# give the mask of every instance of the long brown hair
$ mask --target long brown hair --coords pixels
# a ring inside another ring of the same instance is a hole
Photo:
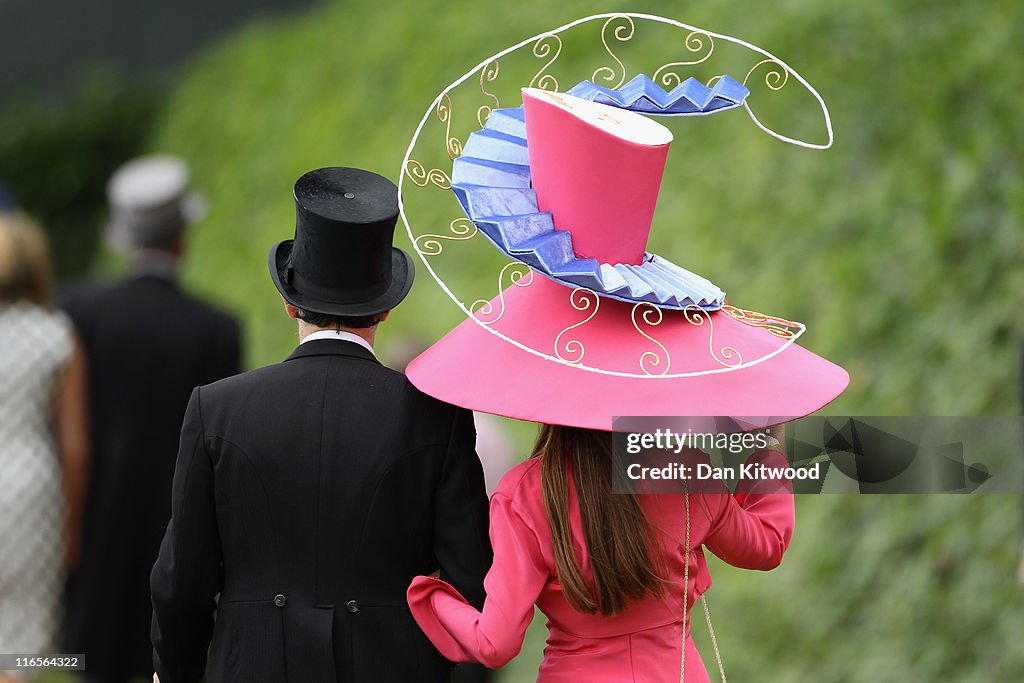
[[[628,600],[664,594],[660,558],[655,557],[648,520],[634,494],[612,494],[612,449],[610,433],[545,424],[541,427],[532,457],[541,457],[542,496],[552,536],[556,572],[565,598],[576,610],[590,614],[615,615],[623,610]],[[592,587],[584,578],[579,560],[573,548],[569,510],[569,475],[571,471],[593,577]]]

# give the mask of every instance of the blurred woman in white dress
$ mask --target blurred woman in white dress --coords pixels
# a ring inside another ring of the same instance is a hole
[[[0,211],[0,502],[0,652],[34,655],[50,654],[56,637],[58,606],[65,570],[76,562],[84,492],[87,452],[87,421],[85,361],[69,320],[50,306],[52,283],[49,247],[44,233],[25,215],[6,208]],[[0,672],[0,683],[19,681],[26,672]]]

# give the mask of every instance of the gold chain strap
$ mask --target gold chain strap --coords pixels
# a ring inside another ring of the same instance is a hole
[[[685,662],[688,595],[689,571],[689,557],[691,549],[691,533],[689,495],[684,483],[685,532],[684,583],[683,608],[682,637],[681,666],[680,671],[680,683],[685,683]],[[709,608],[705,597],[702,593],[701,600],[716,660],[722,683],[727,683],[723,665],[714,630],[712,625]]]
[[[722,683],[727,683],[723,665],[714,630],[712,624],[710,614],[705,595],[701,594],[701,599],[714,652]]]

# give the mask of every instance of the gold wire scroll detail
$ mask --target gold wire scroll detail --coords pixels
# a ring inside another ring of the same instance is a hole
[[[528,87],[557,92],[559,87],[557,79],[547,71],[558,58],[562,49],[562,41],[560,37],[552,33],[541,37],[535,42],[532,51],[533,55],[540,59],[547,59],[554,49],[554,53],[550,58],[537,72],[530,81]]]
[[[563,346],[561,342],[562,337],[571,330],[582,326],[594,318],[598,311],[600,300],[593,290],[583,287],[579,287],[571,291],[569,299],[574,309],[578,311],[587,311],[592,307],[593,309],[585,319],[569,326],[564,329],[555,337],[554,350],[556,357],[569,363],[576,364],[581,363],[585,354],[584,344],[578,339],[568,339]],[[567,358],[562,352],[573,355]]]
[[[774,91],[780,90],[787,84],[789,76],[787,69],[773,59],[765,59],[754,65],[748,72],[744,78],[743,85],[746,85],[749,78],[760,66],[767,64],[772,64],[775,68],[770,69],[766,72],[764,80],[767,87]]]
[[[703,326],[706,320],[709,328],[708,345],[710,354],[715,361],[726,367],[734,367],[742,364],[742,356],[734,347],[724,346],[716,352],[713,335],[714,335],[713,322],[710,314],[698,306],[691,304],[684,308],[684,315],[687,321],[696,326]]]
[[[483,127],[492,111],[500,106],[499,98],[494,94],[488,91],[485,86],[485,82],[494,82],[497,78],[499,74],[499,62],[495,61],[489,63],[482,68],[480,75],[480,89],[484,96],[491,98],[493,101],[493,106],[486,104],[480,106],[477,111],[477,119],[480,126]]]
[[[648,375],[665,375],[668,371],[671,364],[671,357],[665,346],[644,331],[639,325],[637,313],[644,308],[640,317],[646,325],[653,327],[660,325],[663,319],[663,313],[661,309],[648,302],[639,302],[632,308],[631,317],[634,328],[643,336],[659,347],[664,356],[664,368],[657,371],[663,360],[662,356],[652,351],[645,351],[640,358],[640,365],[643,372]]]
[[[446,149],[449,159],[453,160],[462,154],[462,144],[459,139],[451,135],[452,104],[449,95],[445,94],[443,100],[439,102],[436,110],[438,118],[446,127],[445,131]]]
[[[504,289],[501,284],[506,273],[509,272],[509,279],[512,284],[521,287],[525,287],[531,284],[534,278],[534,272],[525,264],[513,261],[505,265],[500,272],[498,278],[498,286],[500,309],[495,313],[492,301],[481,299],[474,301],[469,308],[471,314],[480,322],[486,325],[494,324],[500,320],[505,311]],[[480,317],[484,315],[487,319]]]
[[[428,183],[432,184],[440,189],[447,190],[451,188],[451,178],[442,170],[437,168],[433,168],[428,171],[419,161],[410,159],[406,165],[405,171],[415,185],[421,187],[425,187]]]
[[[800,328],[800,324],[780,318],[728,305],[724,305],[721,310],[731,317],[747,325],[764,329],[770,334],[783,339],[793,339]]]
[[[600,79],[609,83],[615,81],[615,85],[610,86],[611,89],[617,89],[624,83],[626,76],[626,70],[624,64],[616,55],[609,45],[607,36],[608,30],[615,21],[624,20],[620,25],[614,27],[612,34],[617,41],[624,42],[631,40],[635,32],[635,23],[629,15],[617,15],[608,19],[602,28],[601,39],[607,52],[616,63],[617,67],[606,66],[600,67],[593,72],[591,79],[596,83]]]
[[[415,238],[415,245],[423,256],[435,256],[443,253],[443,246],[440,240],[457,241],[463,241],[473,238],[478,232],[477,226],[467,218],[460,217],[453,220],[450,224],[451,235],[437,234],[424,234]]]
[[[665,64],[655,71],[652,77],[652,81],[659,82],[659,74],[665,72],[660,78],[660,84],[667,89],[674,88],[682,82],[682,78],[674,71],[666,71],[675,67],[690,66],[701,64],[712,56],[715,47],[713,37],[705,32],[699,31],[692,31],[687,36],[684,42],[686,49],[692,53],[699,53],[703,51],[707,40],[708,52],[695,60],[672,62]]]

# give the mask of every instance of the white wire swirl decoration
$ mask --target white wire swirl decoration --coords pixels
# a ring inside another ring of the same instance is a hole
[[[583,314],[579,322],[562,331],[551,347],[539,350],[503,334],[496,323],[503,317],[505,302],[500,290],[503,280],[519,286],[528,286],[534,276],[526,264],[508,263],[498,275],[499,294],[496,307],[488,300],[471,298],[468,306],[437,273],[433,259],[443,250],[442,240],[449,243],[471,240],[478,232],[460,219],[451,222],[449,233],[417,234],[406,211],[405,193],[433,188],[451,192],[451,160],[462,153],[462,139],[456,135],[472,132],[455,128],[454,90],[472,78],[478,100],[469,109],[472,126],[482,125],[500,105],[496,89],[507,76],[506,59],[524,48],[532,69],[522,82],[507,84],[518,88],[530,86],[556,91],[564,84],[571,86],[589,77],[599,84],[616,88],[638,74],[623,55],[623,45],[656,24],[680,31],[674,43],[667,45],[674,59],[651,66],[650,75],[669,88],[682,82],[684,68],[708,64],[724,45],[738,46],[751,52],[743,84],[763,84],[768,94],[797,84],[810,94],[821,110],[825,142],[805,141],[774,131],[759,120],[747,99],[742,107],[758,129],[783,142],[814,150],[829,149],[834,139],[830,114],[820,94],[790,65],[763,49],[746,41],[659,16],[639,13],[608,13],[589,16],[537,34],[490,56],[444,88],[426,108],[404,155],[399,182],[399,210],[405,229],[427,273],[466,316],[489,333],[522,350],[549,361],[600,374],[645,379],[691,377],[735,371],[762,363],[787,349],[807,329],[801,324],[729,307],[724,314],[747,325],[761,327],[781,341],[778,347],[747,361],[737,349],[715,347],[710,335],[708,341],[715,367],[689,372],[670,373],[671,356],[652,333],[661,321],[661,312],[641,307],[633,309],[633,328],[650,342],[651,350],[642,356],[634,373],[587,365],[582,342],[572,335],[594,317],[600,302],[585,291],[567,290],[569,304]],[[560,57],[569,44],[560,35],[587,24],[586,31],[592,31],[599,61],[596,70],[569,75],[558,72]],[[443,125],[440,159],[428,165],[415,157],[424,128],[432,120]],[[711,331],[711,317],[705,312],[689,311],[686,319],[694,326]],[[459,205],[452,194],[452,209]]]

